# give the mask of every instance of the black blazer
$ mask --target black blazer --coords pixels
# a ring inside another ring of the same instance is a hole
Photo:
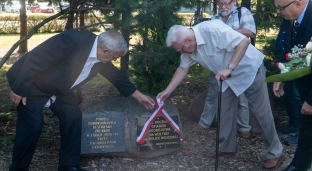
[[[26,97],[30,94],[30,88],[33,84],[40,90],[49,95],[62,95],[68,92],[80,74],[86,62],[94,42],[96,35],[90,32],[84,31],[76,31],[72,30],[70,31],[66,31],[52,37],[21,57],[9,70],[6,75],[12,91],[18,95]],[[75,88],[81,85],[99,73],[109,80],[120,92],[126,96],[132,95],[136,89],[134,85],[129,81],[126,75],[115,67],[111,62],[103,63],[99,62],[94,65],[87,79],[78,85],[73,88]]]
[[[277,52],[279,53],[280,57],[280,58],[284,58],[286,52],[291,52],[291,48],[292,48],[296,45],[303,45],[305,46],[310,40],[312,36],[312,4],[309,0],[307,8],[305,12],[304,17],[298,29],[297,35],[293,38],[292,35],[293,26],[293,22],[292,22],[288,20],[284,20],[280,29],[280,33],[278,35],[276,44]],[[298,79],[296,79],[296,84],[299,91],[302,97],[302,100],[307,102],[310,105],[312,105],[312,74],[305,76]]]

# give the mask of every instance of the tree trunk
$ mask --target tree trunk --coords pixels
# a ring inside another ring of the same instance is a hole
[[[26,11],[25,0],[20,0],[21,7],[20,12],[20,39],[21,39],[27,35],[27,18]],[[19,47],[19,48],[18,52],[21,53],[26,53],[28,50],[27,44],[27,40],[23,42]]]
[[[79,26],[80,27],[81,27],[85,26],[85,17],[84,12],[81,12],[79,18],[79,23],[80,21]]]
[[[70,2],[70,10],[67,22],[65,28],[65,30],[69,30],[73,29],[73,25],[75,12],[73,10],[75,6],[76,8],[76,2],[77,1],[73,0],[68,1]]]
[[[120,65],[121,71],[126,72],[128,68],[129,62],[129,52],[127,52],[121,59]],[[131,17],[131,10],[130,5],[129,7],[127,3],[122,10],[122,21],[125,23],[129,21],[127,21],[129,17],[130,15]],[[123,36],[125,40],[128,44],[129,46],[130,36],[130,26],[123,26],[125,27],[121,27],[121,31]]]
[[[213,14],[217,14],[217,0],[213,0]]]

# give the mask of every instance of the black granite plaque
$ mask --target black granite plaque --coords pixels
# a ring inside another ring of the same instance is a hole
[[[110,152],[125,152],[125,142],[124,117],[124,113],[112,112],[106,112],[108,113],[96,114],[83,114],[82,119],[82,133],[81,150],[81,154],[107,153]]]
[[[179,148],[180,146],[180,137],[178,133],[174,131],[174,130],[166,120],[161,116],[156,118],[156,119],[152,124],[147,134],[146,135],[144,143],[140,146],[140,150],[142,151],[153,150],[171,148]],[[149,118],[137,118],[137,125],[138,123],[137,130],[137,136],[139,136],[146,122]],[[171,116],[172,120],[178,125],[179,125],[178,118],[178,116]]]

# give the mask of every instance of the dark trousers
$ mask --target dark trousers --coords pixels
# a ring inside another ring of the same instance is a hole
[[[299,130],[298,146],[295,153],[293,160],[292,159],[291,165],[295,166],[295,167],[299,168],[300,171],[305,171],[309,169],[312,163],[312,115],[302,115],[301,118],[301,124],[302,124]]]
[[[43,125],[43,108],[44,106],[51,96],[44,93],[39,90],[34,86],[31,87],[30,94],[27,98],[26,105],[20,104],[17,108],[18,116],[16,126],[16,133],[13,150],[12,163],[8,170],[12,171],[27,171],[35,151],[36,147]],[[51,111],[58,117],[61,140],[59,158],[59,165],[68,166],[80,166],[81,137],[81,130],[82,114],[79,108],[75,95],[71,92],[70,92],[65,95],[58,96],[55,102],[50,107]]]
[[[300,171],[305,171],[309,169],[311,165],[312,159],[312,115],[309,115],[301,114],[301,126],[299,130],[298,145],[295,154],[291,163],[291,165],[295,166],[295,167],[299,168]],[[312,85],[306,79],[310,77],[303,77],[296,80],[295,81],[301,100],[303,101],[308,98],[310,90],[312,89]]]
[[[294,81],[289,81],[285,83],[284,87],[284,91],[285,93],[282,98],[287,112],[289,117],[289,127],[293,127],[298,128],[300,127],[300,118],[301,112],[302,102]]]

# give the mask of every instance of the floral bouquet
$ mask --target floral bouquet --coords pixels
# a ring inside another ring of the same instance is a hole
[[[310,71],[310,67],[312,48],[312,37],[311,39],[307,44],[305,48],[303,48],[303,45],[296,46],[290,50],[292,50],[292,52],[291,53],[287,53],[285,57],[287,61],[286,63],[282,63],[278,62],[276,63],[276,67],[281,70],[281,74],[277,74],[273,75],[270,76],[265,79],[266,82],[283,82],[293,80],[312,73]]]

